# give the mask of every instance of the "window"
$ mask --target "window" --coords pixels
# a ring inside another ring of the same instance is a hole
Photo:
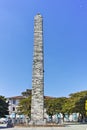
[[[16,100],[13,100],[13,104],[16,104]]]
[[[13,107],[13,111],[15,111],[15,107]]]

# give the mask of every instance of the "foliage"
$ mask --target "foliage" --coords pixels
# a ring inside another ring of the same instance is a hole
[[[22,95],[26,97],[27,97],[31,96],[32,90],[30,89],[26,89],[26,91],[21,93],[23,94]]]
[[[85,116],[86,111],[85,108],[85,102],[87,99],[87,91],[80,91],[82,92],[78,92],[76,93],[70,94],[68,98],[64,97],[56,98],[51,98],[45,99],[45,107],[47,111],[47,114],[52,115],[58,113],[64,113],[62,114],[66,113],[70,114],[71,113],[76,113],[74,112],[82,114],[82,116]]]
[[[52,116],[54,113],[55,112],[54,107],[54,98],[50,99],[51,98],[46,98],[44,101],[44,106],[46,109],[47,114]]]
[[[85,109],[85,102],[87,99],[87,91],[80,91],[82,92],[78,92],[76,93],[70,94],[68,98],[64,97],[56,98],[48,97],[44,97],[44,108],[46,108],[46,110],[47,114],[51,116],[58,113],[64,113],[62,114],[66,113],[70,114],[73,113],[78,112],[84,116],[86,112]],[[31,114],[31,96],[28,95],[30,95],[30,91],[27,90],[25,94],[26,96],[27,94],[26,98],[21,100],[19,106],[19,108],[20,112],[26,115],[30,116]]]
[[[45,99],[45,107],[48,115],[52,116],[53,115],[61,112],[62,114],[63,110],[62,112],[62,107],[66,100],[66,98],[64,97],[60,97],[62,98],[51,98]]]
[[[30,117],[31,115],[31,96],[30,96],[26,98],[25,98],[20,101],[18,109],[19,113],[19,114],[23,114]]]
[[[8,103],[6,103],[6,98],[5,100],[4,96],[0,96],[0,117],[5,117],[3,116],[8,115]]]
[[[32,90],[30,89],[26,89],[26,91],[24,92],[22,92],[22,94],[24,97],[24,99],[20,100],[18,109],[17,109],[19,113],[19,114],[23,114],[29,117],[31,116],[31,96]]]
[[[87,99],[87,91],[82,91],[80,92],[75,93],[68,95],[70,96],[67,100],[63,107],[63,111],[69,113],[79,112],[80,113],[83,115],[85,115],[86,111],[85,110],[85,102]]]

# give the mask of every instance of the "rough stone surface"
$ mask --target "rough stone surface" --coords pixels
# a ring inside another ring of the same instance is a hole
[[[32,96],[31,111],[31,120],[32,124],[36,124],[34,125],[38,124],[36,125],[43,124],[44,122],[44,65],[43,50],[43,20],[41,15],[39,14],[35,16],[34,21],[34,47],[33,62],[33,67],[32,82]]]

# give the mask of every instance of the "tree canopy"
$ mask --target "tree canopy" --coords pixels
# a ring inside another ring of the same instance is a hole
[[[44,105],[45,109],[46,107],[47,114],[52,116],[53,115],[59,113],[63,113],[63,111],[62,107],[65,102],[67,98],[63,97],[59,98],[45,98]]]
[[[7,116],[9,112],[8,111],[8,103],[6,103],[6,98],[4,96],[0,96],[0,117],[5,117],[6,114]]]
[[[85,107],[85,103],[87,99],[87,91],[80,91],[82,92],[77,92],[69,95],[69,97],[63,107],[63,110],[68,113],[72,113],[77,112],[82,113],[80,114],[85,115],[86,112]]]
[[[32,90],[30,89],[26,89],[26,91],[21,93],[23,94],[22,95],[26,97],[27,97],[31,96]]]
[[[20,101],[18,109],[19,113],[19,114],[23,114],[29,117],[31,116],[31,96],[30,96],[26,98],[25,98]]]
[[[77,112],[83,115],[85,115],[86,112],[85,107],[85,103],[87,99],[87,91],[80,91],[82,92],[78,92],[70,94],[68,98],[64,97],[54,98],[56,97],[46,97],[45,95],[44,100],[44,108],[46,108],[46,110],[47,114],[51,116],[58,113],[64,113],[62,114],[66,113],[70,114],[73,113],[77,113]],[[28,92],[28,89],[25,93],[25,95],[27,95],[25,99],[21,100],[19,106],[20,106],[19,108],[21,113],[25,114],[29,116],[31,115],[31,91],[29,90]]]

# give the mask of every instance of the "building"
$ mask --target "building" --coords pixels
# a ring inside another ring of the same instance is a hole
[[[25,98],[23,97],[25,96],[16,96],[12,97],[8,97],[7,100],[7,101],[9,104],[9,109],[8,107],[9,111],[9,115],[14,118],[17,113],[17,110],[20,100]]]

